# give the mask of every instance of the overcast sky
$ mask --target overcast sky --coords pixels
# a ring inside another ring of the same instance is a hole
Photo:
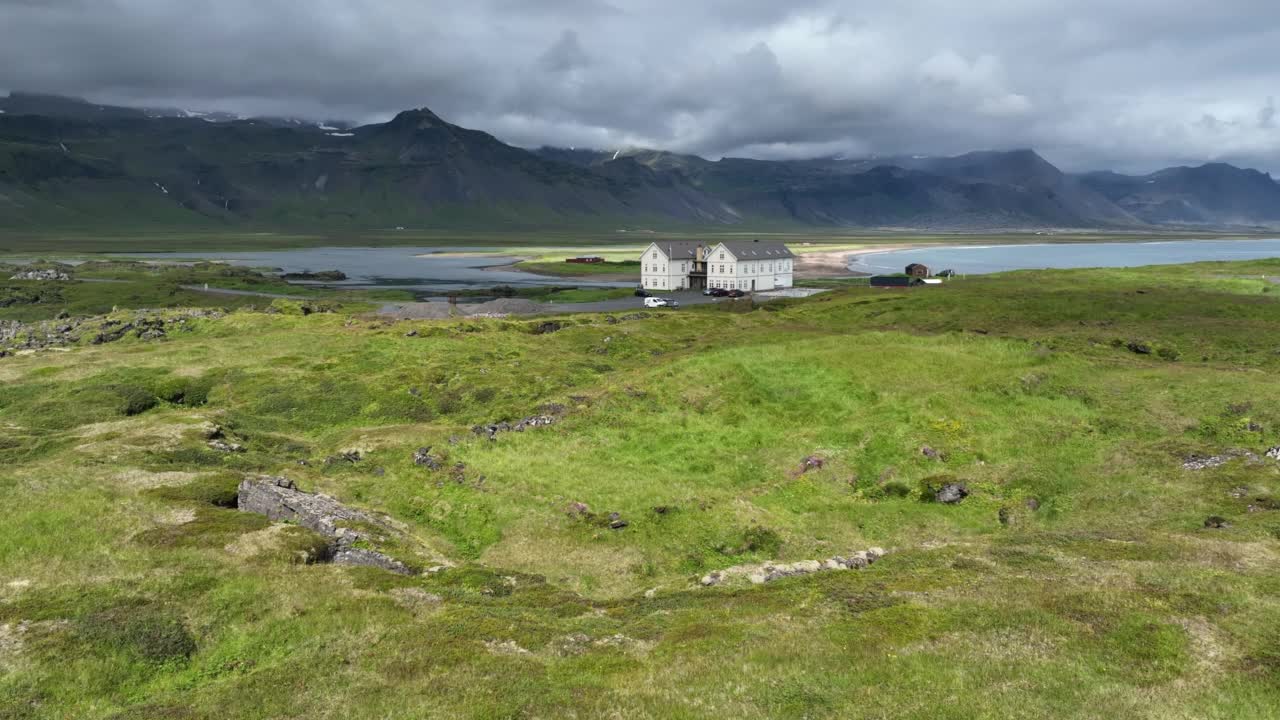
[[[1067,170],[1107,167],[1131,171],[1220,159],[1280,171],[1280,125],[1274,97],[1280,95],[1280,2],[1266,0],[669,0],[0,0],[0,88],[71,93],[102,101],[370,121],[385,120],[401,109],[426,106],[457,124],[486,130],[513,144],[594,147],[642,146],[698,153],[772,158],[835,154],[954,153],[975,149],[1034,147]]]

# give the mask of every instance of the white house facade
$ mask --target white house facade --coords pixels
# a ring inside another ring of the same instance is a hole
[[[712,247],[707,254],[707,287],[750,292],[793,287],[794,255],[783,243],[752,241],[727,241]]]
[[[654,242],[644,251],[641,257],[642,270],[641,287],[648,290],[665,290],[700,289],[694,282],[699,275],[705,280],[705,271],[698,270],[702,264],[701,258],[705,251],[704,245],[693,242]]]

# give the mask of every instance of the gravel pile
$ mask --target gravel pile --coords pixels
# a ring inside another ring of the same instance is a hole
[[[547,311],[542,304],[525,299],[515,298],[501,298],[486,302],[459,307],[469,316],[484,315],[509,315],[534,314]]]
[[[446,302],[422,302],[390,304],[383,307],[380,314],[403,319],[447,319],[456,317],[499,318],[515,315],[525,315],[545,313],[548,309],[540,303],[518,298],[502,298],[480,303],[464,303],[453,306]]]

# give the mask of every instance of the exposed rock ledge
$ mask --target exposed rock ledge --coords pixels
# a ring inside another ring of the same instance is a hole
[[[847,557],[837,556],[823,560],[807,560],[787,564],[775,563],[767,563],[736,566],[711,573],[702,577],[700,583],[704,586],[714,586],[736,579],[744,578],[754,584],[762,584],[786,577],[804,575],[824,571],[864,569],[888,553],[883,548],[874,547],[864,551],[858,551]]]
[[[295,523],[333,540],[328,559],[335,563],[377,567],[400,574],[416,574],[416,570],[389,555],[356,544],[386,540],[394,531],[378,520],[360,511],[347,507],[328,495],[306,493],[298,490],[288,478],[263,476],[247,478],[238,487],[237,506],[239,510],[263,515],[274,521]]]

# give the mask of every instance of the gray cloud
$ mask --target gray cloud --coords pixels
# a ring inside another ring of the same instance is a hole
[[[718,156],[793,157],[827,154],[951,153],[983,148],[1035,147],[1063,167],[1144,170],[1170,164],[1225,160],[1269,169],[1280,168],[1280,137],[1274,99],[1280,74],[1272,57],[1280,42],[1280,7],[1270,0],[1225,0],[1212,4],[1190,0],[1052,0],[903,0],[893,3],[846,0],[537,0],[471,0],[465,4],[435,0],[224,0],[186,4],[163,0],[0,0],[0,87],[65,92],[104,101],[373,121],[409,107],[427,106],[459,124],[486,130],[514,144],[613,147],[637,145]]]

